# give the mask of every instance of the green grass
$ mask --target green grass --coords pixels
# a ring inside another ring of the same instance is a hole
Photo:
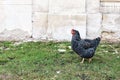
[[[17,45],[15,45],[15,42],[0,42],[0,80],[120,80],[120,44],[102,43],[98,46],[95,56],[94,56],[92,61],[90,64],[86,59],[85,63],[82,64],[80,63],[81,59],[80,57],[67,47],[71,45],[70,42],[28,42]],[[62,53],[58,52],[58,49],[66,49],[66,52]]]

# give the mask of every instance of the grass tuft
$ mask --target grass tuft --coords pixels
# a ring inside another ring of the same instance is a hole
[[[98,47],[92,62],[90,63],[86,60],[84,64],[80,64],[81,58],[74,52],[68,47],[71,45],[70,42],[27,42],[18,44],[15,42],[0,42],[0,80],[119,80],[120,78],[120,67],[119,63],[120,59],[120,44],[106,43],[101,43]],[[58,50],[58,49],[62,49],[66,50],[65,52],[61,54]]]

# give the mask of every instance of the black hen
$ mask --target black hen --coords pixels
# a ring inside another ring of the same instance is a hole
[[[100,40],[100,37],[96,38],[92,40],[88,39],[81,39],[79,32],[76,30],[72,29],[71,31],[72,35],[72,39],[71,42],[73,51],[75,51],[78,55],[82,57],[83,59],[81,63],[85,62],[84,61],[84,58],[90,59],[89,60],[90,63],[91,59],[94,55],[95,51],[97,47],[100,42],[101,38]]]

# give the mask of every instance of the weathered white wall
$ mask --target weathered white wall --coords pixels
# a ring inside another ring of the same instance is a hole
[[[71,34],[70,32],[72,28],[78,29],[81,33],[81,35],[84,39],[86,36],[86,15],[85,0],[75,0],[77,1],[69,0],[43,0],[45,1],[39,0],[34,0],[33,3],[33,38],[38,39],[56,40],[60,40],[61,41],[65,40],[70,41],[71,39]]]
[[[74,28],[75,29],[79,30],[82,38],[94,38],[98,36],[102,36],[102,40],[116,41],[120,41],[120,0],[72,0],[0,0],[0,40],[21,40],[30,39],[32,36],[32,39],[45,40],[57,40],[61,41],[66,40],[70,42],[71,38],[70,30]]]
[[[94,14],[88,14],[87,17],[87,38],[92,38],[90,39],[97,37],[101,35],[101,26],[102,18],[102,14],[101,13],[98,13]]]
[[[47,34],[48,23],[48,19],[49,5],[49,0],[34,0],[33,3],[33,36],[32,34],[33,38],[38,39],[46,39],[47,38],[46,34],[47,36],[46,32]]]
[[[87,8],[86,6],[87,13],[86,11],[87,15],[87,31],[86,29],[87,33],[86,31],[87,35],[87,38],[91,38],[92,39],[101,35],[101,29],[102,15],[100,12],[99,7],[100,9],[100,0],[86,0],[87,5],[86,3]]]
[[[54,14],[52,15],[51,13],[48,18],[50,19],[48,19],[49,23],[48,21],[48,27],[49,25],[47,32],[48,39],[61,40],[69,40],[67,41],[71,40],[71,29],[76,29],[80,31],[81,33],[81,35],[84,39],[86,36],[86,15],[85,14],[75,15],[70,15],[60,14],[61,15],[56,14],[58,15]]]
[[[72,0],[49,0],[49,13],[59,14],[63,13],[64,14],[76,14],[85,13],[86,8],[85,10],[85,4],[86,6],[85,0],[74,0],[76,1]]]
[[[111,41],[118,42],[119,41],[120,43],[120,0],[102,0],[100,10],[101,8],[102,18],[102,24],[101,22],[102,28],[101,27],[102,32],[101,35],[103,40]]]
[[[32,0],[0,0],[0,25],[3,25],[1,26],[0,26],[1,30],[0,28],[1,35],[0,33],[0,40],[17,40],[15,39],[19,40],[21,34],[28,35],[29,37],[32,33],[31,34],[32,28],[32,22],[31,24],[32,18],[32,7],[31,3],[32,5]],[[18,33],[13,33],[12,32],[14,32],[14,31]],[[21,40],[23,37],[22,35]],[[9,32],[11,31],[11,34]],[[15,35],[17,36],[14,36]]]
[[[65,0],[67,1],[61,0],[49,0],[49,5],[48,20],[48,24],[47,35],[48,39],[59,40],[66,40],[70,41],[71,39],[71,33],[70,33],[72,28],[77,29],[81,32],[81,35],[84,39],[86,36],[86,16],[85,9],[86,11],[85,6],[85,0],[75,0],[77,1],[69,0]]]
[[[102,36],[104,40],[111,40],[115,41],[120,40],[120,14],[104,14],[103,17],[103,21],[102,25],[103,25],[102,30],[103,32],[102,31]]]

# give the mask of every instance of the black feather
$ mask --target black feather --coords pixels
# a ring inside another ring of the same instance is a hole
[[[72,37],[71,43],[73,51],[75,51],[77,54],[83,58],[90,58],[94,56],[96,49],[99,44],[100,40],[100,37],[96,38],[92,40],[88,39],[81,39],[79,32],[77,30],[73,30],[75,31],[75,33]]]

